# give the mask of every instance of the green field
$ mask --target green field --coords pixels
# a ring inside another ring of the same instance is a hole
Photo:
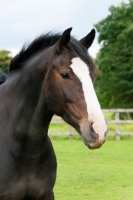
[[[61,133],[62,132],[66,132],[70,131],[68,130],[68,126],[65,122],[62,124],[57,124],[51,123],[50,125],[49,132]],[[133,124],[120,124],[119,127],[121,132],[133,132]],[[107,121],[110,120],[114,120],[115,118],[114,119],[114,114],[112,113],[104,113],[105,118]],[[108,124],[108,132],[115,132],[115,124]],[[74,132],[74,129],[73,130]]]
[[[68,132],[68,125],[64,123],[65,124],[53,124],[51,123],[50,125],[49,132],[59,133]],[[133,124],[120,124],[120,131],[123,132],[133,132]],[[115,125],[113,124],[108,124],[108,132],[115,132]],[[74,130],[73,128],[73,132],[77,132]]]
[[[51,136],[51,140],[53,144],[57,158],[58,166],[57,181],[54,189],[55,195],[55,199],[60,200],[123,200],[133,200],[133,140],[132,136],[123,138],[121,141],[116,141],[109,137],[108,137],[106,142],[101,149],[95,150],[90,150],[85,146],[80,138],[76,135],[76,139],[68,140],[66,136],[60,137]]]

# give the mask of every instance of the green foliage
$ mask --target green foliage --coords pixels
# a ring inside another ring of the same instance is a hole
[[[95,26],[99,34],[99,43],[101,43],[102,47],[99,52],[96,58],[96,63],[99,68],[101,72],[101,76],[98,77],[95,82],[96,90],[102,107],[107,108],[115,107],[128,108],[133,107],[133,0],[129,0],[129,4],[121,3],[121,5],[117,7],[112,6],[109,8],[110,14],[104,19],[97,24]]]
[[[5,72],[6,73],[7,73],[9,69],[9,65],[11,58],[10,54],[11,52],[6,50],[2,50],[1,52],[0,50],[0,70]]]

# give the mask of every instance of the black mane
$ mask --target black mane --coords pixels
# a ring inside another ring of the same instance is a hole
[[[49,47],[55,44],[61,36],[61,34],[57,33],[59,34],[54,34],[51,32],[46,33],[48,34],[42,35],[38,37],[28,45],[29,44],[25,44],[22,48],[20,52],[11,60],[9,71],[11,72],[12,70],[17,69],[21,66],[19,65],[24,62],[32,56],[36,54],[38,52],[45,49],[47,47]]]
[[[10,64],[9,72],[10,70],[10,72],[14,70],[18,69],[23,66],[23,63],[27,61],[30,58],[40,51],[45,50],[45,48],[49,47],[55,44],[61,36],[63,34],[57,33],[48,32],[48,33],[37,38],[32,42],[28,45],[24,45],[21,50],[12,60]],[[91,71],[92,77],[93,78],[98,71],[91,58],[88,54],[88,53],[85,47],[73,37],[71,37],[71,41],[68,46],[68,49],[73,52],[78,56],[80,56],[83,61],[84,61],[88,64]]]

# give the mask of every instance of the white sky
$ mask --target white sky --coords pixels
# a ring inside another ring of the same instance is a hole
[[[61,31],[61,32],[70,27],[73,27],[72,34],[78,39],[80,39],[89,33],[96,23],[107,17],[109,13],[108,9],[111,5],[118,6],[123,1],[121,0],[0,0],[0,50],[6,49],[11,51],[13,56],[20,50],[24,43],[31,41],[37,36],[43,33],[53,30],[57,31]],[[95,57],[100,47],[97,40],[98,33],[94,42],[92,46],[89,51],[91,56]],[[127,0],[122,0],[126,3],[130,2]]]

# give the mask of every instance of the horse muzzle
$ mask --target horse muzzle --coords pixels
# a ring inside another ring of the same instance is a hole
[[[82,128],[82,134],[81,132],[82,138],[83,140],[85,145],[90,149],[93,150],[93,149],[97,149],[101,147],[105,141],[107,133],[107,131],[103,131],[105,132],[103,134],[99,134],[95,132],[93,127],[91,122],[89,125],[89,129],[87,132],[84,128],[84,131]]]

